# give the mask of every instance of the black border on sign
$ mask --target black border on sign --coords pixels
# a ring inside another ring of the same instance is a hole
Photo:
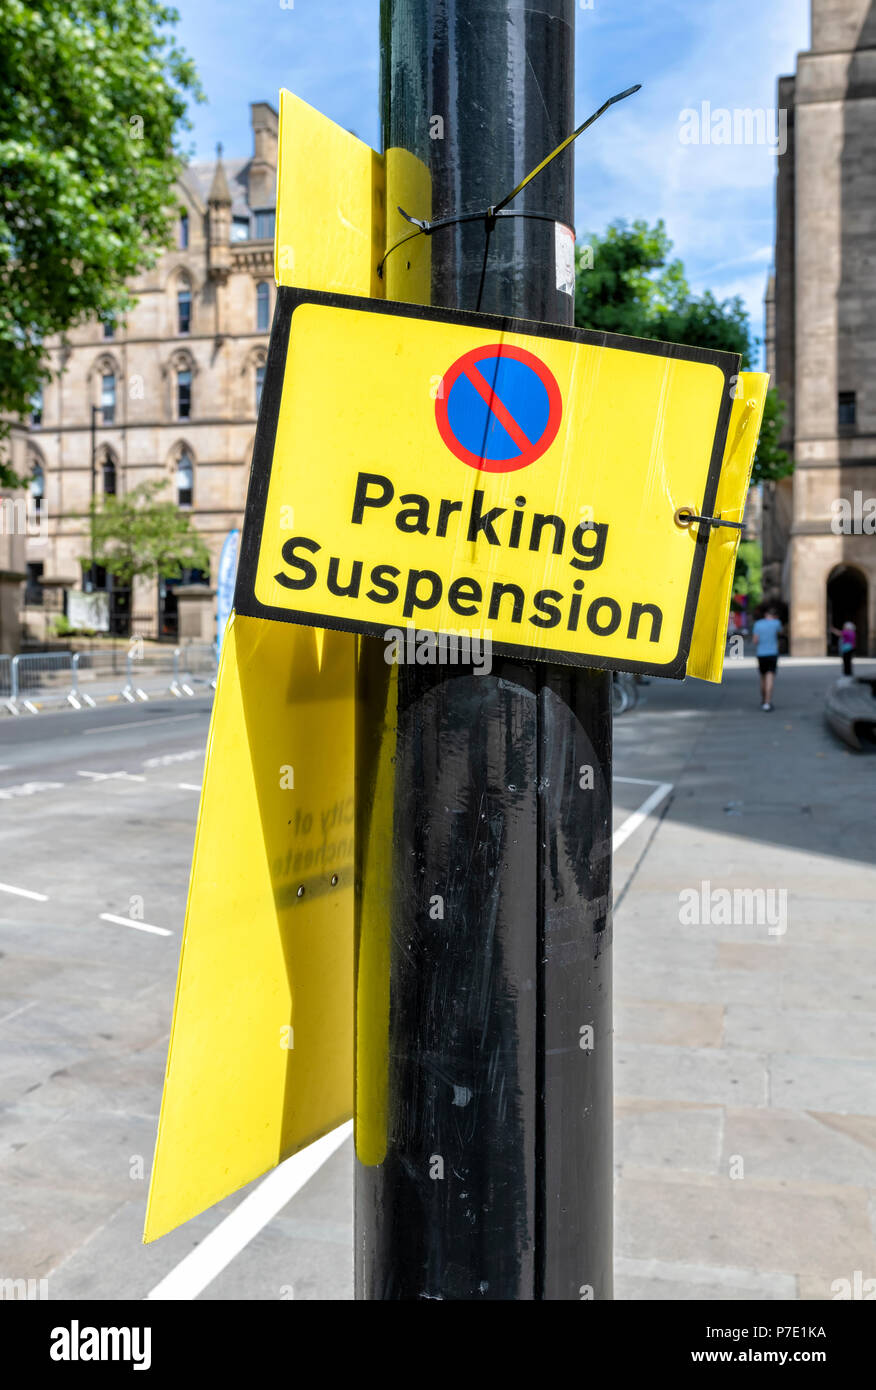
[[[257,598],[254,589],[275,444],[290,332],[296,308],[309,303],[350,310],[487,329],[499,334],[512,333],[535,339],[549,339],[612,348],[713,365],[722,372],[725,382],[702,505],[704,516],[713,514],[732,406],[731,386],[741,367],[741,358],[735,354],[503,316],[418,306],[405,303],[285,287],[278,289],[258,419],[235,591],[234,610],[243,616],[337,630],[384,638],[388,625],[263,605]],[[593,656],[589,654],[495,642],[491,649],[498,655],[514,659],[658,675],[681,680],[685,675],[710,531],[701,527],[693,540],[694,553],[679,645],[673,660],[665,664]],[[419,623],[416,631],[440,631]]]

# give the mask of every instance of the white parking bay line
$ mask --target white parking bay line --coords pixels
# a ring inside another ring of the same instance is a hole
[[[0,891],[6,892],[11,894],[30,899],[44,902],[49,900],[48,896],[40,893],[6,884],[0,883]]]
[[[274,1170],[157,1285],[145,1296],[149,1300],[194,1300],[267,1224],[304,1186],[352,1133],[353,1124],[349,1121],[289,1158]]]
[[[141,728],[147,725],[166,724],[199,718],[203,718],[204,712],[194,712],[186,715],[153,718],[141,720],[122,721],[118,723],[99,726],[81,731],[83,736],[87,736],[104,732],[128,731]]]
[[[101,920],[120,925],[126,926],[149,933],[165,936],[173,935],[170,930],[151,925],[144,922],[107,913],[99,914]]]
[[[655,790],[641,805],[638,809],[623,822],[613,834],[612,845],[613,851],[617,851],[620,847],[641,825],[651,813],[672,792],[674,784],[668,783],[661,783],[656,786]],[[616,780],[632,781],[640,779],[620,779]]]
[[[180,783],[178,785],[178,789],[186,790],[190,791],[201,792],[202,788],[200,784]]]

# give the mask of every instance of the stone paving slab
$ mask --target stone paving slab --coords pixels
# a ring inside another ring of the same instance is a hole
[[[615,913],[617,1297],[637,1299],[833,1298],[836,1279],[876,1276],[874,1233],[876,1163],[876,762],[850,754],[823,725],[822,699],[829,672],[784,664],[777,687],[777,719],[752,708],[753,676],[731,667],[719,691],[688,684],[683,702],[660,682],[648,690],[646,752],[629,733],[617,746],[620,770],[639,764],[676,784],[671,802]],[[786,931],[770,936],[766,921],[679,920],[680,891],[706,883],[712,888],[786,890]]]

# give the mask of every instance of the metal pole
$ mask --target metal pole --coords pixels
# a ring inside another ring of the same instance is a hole
[[[90,577],[89,586],[92,593],[96,590],[95,533],[95,519],[94,514],[96,495],[96,459],[97,415],[103,408],[92,404],[91,409],[91,491],[90,532]]]
[[[399,666],[396,689],[388,676],[380,642],[362,642],[358,753],[359,901],[384,921],[386,971],[358,971],[358,1014],[385,1018],[389,1038],[383,1053],[357,1029],[357,1134],[382,1132],[385,1154],[356,1152],[356,1294],[363,1299],[605,1299],[611,1297],[612,1162],[610,941],[611,931],[611,719],[609,678],[604,673],[496,659],[488,677],[466,668]],[[432,219],[489,207],[573,130],[573,0],[383,0],[381,13],[384,146],[404,149],[426,165],[432,178]],[[485,225],[470,222],[431,235],[433,304],[493,313],[571,324],[574,300],[557,289],[554,222],[525,219],[500,220],[493,229],[482,289]],[[556,159],[512,204],[567,224],[573,220],[571,151]],[[380,769],[391,768],[390,812],[372,812]]]

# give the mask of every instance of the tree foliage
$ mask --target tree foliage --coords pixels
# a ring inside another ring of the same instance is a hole
[[[763,594],[762,565],[762,551],[759,542],[743,540],[738,547],[733,585],[733,608],[739,607],[734,596],[738,595],[747,599],[747,610],[750,614],[761,601]]]
[[[577,326],[741,354],[743,370],[753,368],[757,342],[752,334],[747,310],[740,296],[719,302],[709,290],[698,297],[692,293],[680,259],[670,259],[672,245],[662,219],[651,228],[644,219],[630,223],[620,220],[610,224],[603,236],[591,236],[586,260],[579,247],[575,299],[575,321]],[[793,471],[793,463],[778,445],[785,410],[774,389],[769,390],[753,471],[752,483],[783,477]]]
[[[131,489],[125,495],[105,497],[102,507],[96,501],[89,513],[89,523],[94,539],[95,562],[110,573],[125,587],[130,587],[136,577],[179,579],[185,569],[209,570],[210,560],[208,549],[193,525],[189,514],[180,510],[173,501],[160,499],[160,495],[167,486],[166,480],[144,482]],[[90,565],[90,556],[82,556],[81,564]]]
[[[93,317],[123,316],[132,301],[126,281],[153,264],[169,241],[172,185],[183,164],[178,134],[186,127],[187,97],[202,98],[193,65],[176,44],[171,31],[178,12],[154,0],[40,0],[3,0],[0,16],[0,415],[24,415],[48,368],[43,353],[43,340]]]

